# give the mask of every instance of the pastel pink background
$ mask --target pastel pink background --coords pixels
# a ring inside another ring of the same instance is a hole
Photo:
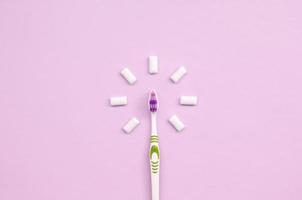
[[[302,96],[301,92],[302,78],[302,26],[301,1],[270,0],[240,1],[183,1],[152,1],[130,0],[125,1],[77,0],[56,0],[52,1],[30,0],[0,0],[0,200],[94,200],[107,199],[150,200],[150,184],[148,160],[149,136],[149,117],[146,105],[148,92],[152,87],[158,90],[160,100],[159,129],[162,156],[161,181],[161,200],[302,200]],[[171,83],[167,78],[181,63],[188,67],[188,75],[177,85]],[[160,59],[160,74],[153,76],[147,74],[147,59],[148,55],[158,55]],[[137,116],[142,124],[130,135],[122,134],[121,127],[131,116]],[[119,71],[127,65],[137,75],[138,83],[130,87],[119,75]],[[180,107],[176,99],[181,95],[197,95],[200,99],[198,107]],[[188,127],[179,135],[167,122],[167,117],[176,113]],[[108,106],[108,97],[117,95],[127,95],[130,103],[125,107],[113,108]]]

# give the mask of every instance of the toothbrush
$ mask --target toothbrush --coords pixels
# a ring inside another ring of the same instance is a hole
[[[150,93],[149,98],[149,109],[151,113],[151,133],[150,148],[149,155],[150,161],[151,181],[152,200],[159,200],[159,175],[160,159],[160,155],[157,132],[157,119],[158,101],[157,96],[154,90],[153,89]]]

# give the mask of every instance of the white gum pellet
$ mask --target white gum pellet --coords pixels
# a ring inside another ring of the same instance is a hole
[[[121,70],[120,74],[128,81],[128,83],[132,85],[133,84],[136,82],[136,78],[132,72],[127,68],[123,68],[125,69]]]
[[[123,130],[124,132],[129,134],[130,133],[139,125],[140,121],[135,117],[131,118],[123,128]]]
[[[198,99],[196,96],[181,96],[179,100],[179,102],[181,105],[185,105],[192,106],[197,105]]]
[[[120,96],[118,97],[111,97],[110,100],[110,105],[113,106],[120,106],[127,105],[127,97],[125,96]]]
[[[170,77],[171,80],[175,83],[177,83],[187,72],[186,68],[183,66],[182,66],[178,68]]]
[[[149,72],[150,74],[154,74],[158,73],[158,57],[156,56],[149,56]]]
[[[169,121],[172,126],[179,132],[183,130],[185,127],[185,126],[181,120],[180,122],[180,119],[175,115],[174,115],[170,117],[168,121]]]

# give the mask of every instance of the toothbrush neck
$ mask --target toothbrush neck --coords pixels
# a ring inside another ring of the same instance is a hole
[[[156,120],[157,116],[156,118],[156,113],[151,113],[151,135],[157,135],[157,118]]]

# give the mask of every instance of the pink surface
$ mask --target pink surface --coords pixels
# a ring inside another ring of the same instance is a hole
[[[160,100],[159,127],[162,160],[161,177],[161,200],[271,200],[302,200],[302,128],[301,123],[302,105],[302,57],[302,26],[301,1],[262,0],[256,1],[154,1],[144,2],[137,0],[128,1],[74,0],[37,1],[0,0],[0,200],[88,200],[113,199],[150,200],[149,168],[147,155],[149,146],[149,117],[147,109],[147,93],[152,88],[157,89]],[[188,74],[178,85],[172,84],[167,78],[181,63],[187,66]],[[160,74],[152,76],[147,74],[147,59],[148,55],[158,55],[160,59]],[[130,135],[122,134],[121,127],[131,116],[138,116],[142,124]],[[180,107],[176,99],[181,95],[197,95],[200,99],[198,107]],[[168,124],[167,117],[176,113],[188,127],[180,135]],[[134,86],[128,86],[118,73],[126,65],[137,75],[138,81]],[[108,97],[117,95],[127,95],[130,103],[125,107],[113,108],[108,106]]]

